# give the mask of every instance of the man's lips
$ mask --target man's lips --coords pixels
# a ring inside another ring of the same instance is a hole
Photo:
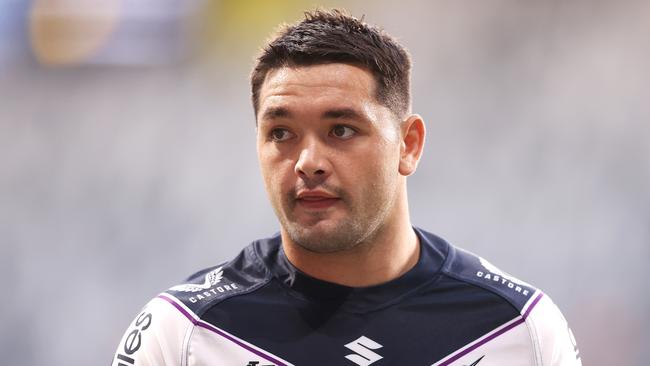
[[[302,191],[297,194],[296,199],[297,203],[301,206],[306,208],[319,209],[327,208],[332,206],[341,200],[340,198],[334,195],[327,192],[321,191]]]

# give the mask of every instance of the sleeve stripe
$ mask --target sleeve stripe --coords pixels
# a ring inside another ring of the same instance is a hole
[[[208,330],[230,341],[252,353],[264,359],[273,363],[278,366],[293,366],[286,361],[277,358],[268,354],[254,346],[222,330],[211,324],[207,323],[192,315],[180,304],[168,295],[162,294],[157,297],[168,302],[178,310],[191,322],[196,326],[198,326]]]
[[[538,303],[540,301],[544,294],[540,291],[538,291],[538,295],[531,301],[529,305],[527,303],[527,308],[524,313],[523,316],[524,321],[529,315],[533,309]]]
[[[451,364],[462,357],[476,349],[500,336],[514,328],[524,323],[524,319],[520,316],[517,317],[505,324],[489,333],[475,341],[475,343],[471,344],[465,348],[458,351],[458,353],[450,355],[445,360],[440,363],[433,364],[436,366],[447,366]]]

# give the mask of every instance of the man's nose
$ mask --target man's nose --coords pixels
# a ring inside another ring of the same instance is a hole
[[[302,148],[294,169],[296,174],[304,180],[308,184],[317,184],[325,181],[331,172],[331,167],[326,155],[326,148],[322,146],[316,141],[308,141]]]

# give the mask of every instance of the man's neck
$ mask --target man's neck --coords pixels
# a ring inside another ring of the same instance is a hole
[[[412,227],[407,215],[396,223],[395,227],[385,227],[369,241],[360,244],[354,248],[344,251],[332,253],[317,253],[306,250],[290,240],[284,231],[282,232],[283,248],[290,262],[297,268],[308,275],[322,280],[352,287],[363,287],[375,285],[387,282],[400,276],[415,266],[419,258],[419,240]]]

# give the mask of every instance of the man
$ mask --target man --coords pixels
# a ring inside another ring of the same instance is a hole
[[[410,61],[406,50],[387,34],[339,11],[307,13],[304,21],[285,28],[261,53],[251,77],[253,105],[256,114],[258,155],[265,186],[282,228],[279,235],[253,242],[233,260],[201,271],[153,299],[135,319],[119,344],[113,365],[477,365],[581,365],[578,351],[566,321],[549,297],[527,284],[505,274],[481,258],[452,246],[429,232],[410,226],[405,179],[415,171],[426,139],[423,118],[410,112]]]

